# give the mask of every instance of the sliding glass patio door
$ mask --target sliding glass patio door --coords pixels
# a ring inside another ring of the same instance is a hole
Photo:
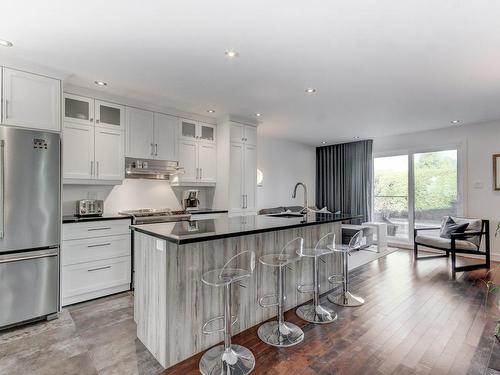
[[[413,227],[428,227],[439,226],[443,216],[450,215],[460,215],[462,211],[459,177],[458,147],[440,150],[420,152],[415,151],[397,155],[374,157],[374,220],[387,223],[389,239],[393,242],[409,242],[413,241]]]

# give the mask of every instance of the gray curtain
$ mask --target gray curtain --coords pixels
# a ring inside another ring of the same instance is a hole
[[[321,147],[316,148],[316,204],[318,208],[326,207],[333,212],[340,211],[347,213],[363,215],[363,219],[357,222],[370,220],[372,208],[373,162],[372,140],[368,140]]]

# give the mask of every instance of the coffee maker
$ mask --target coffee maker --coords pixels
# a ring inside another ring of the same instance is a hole
[[[199,190],[192,189],[183,191],[183,195],[182,204],[184,210],[192,210],[199,209],[200,207],[200,199],[199,201],[200,192]]]

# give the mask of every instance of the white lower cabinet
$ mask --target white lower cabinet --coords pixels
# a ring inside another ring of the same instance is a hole
[[[131,281],[131,235],[128,227],[130,224],[130,220],[116,220],[114,221],[96,221],[89,223],[72,223],[63,225],[63,240],[61,248],[61,294],[62,306],[68,305],[124,291],[129,290]]]

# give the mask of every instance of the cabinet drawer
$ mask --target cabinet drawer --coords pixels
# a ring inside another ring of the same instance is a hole
[[[63,241],[61,249],[61,263],[63,266],[87,262],[126,256],[131,256],[131,238],[130,233],[126,235],[93,238],[67,241]]]
[[[66,300],[76,300],[72,297],[83,295],[131,283],[131,256],[97,261],[61,267],[61,275],[63,306]]]
[[[71,240],[89,238],[118,235],[130,234],[129,226],[131,225],[131,221],[128,218],[123,220],[114,220],[98,221],[83,223],[69,223],[63,225],[62,234],[62,240]]]

